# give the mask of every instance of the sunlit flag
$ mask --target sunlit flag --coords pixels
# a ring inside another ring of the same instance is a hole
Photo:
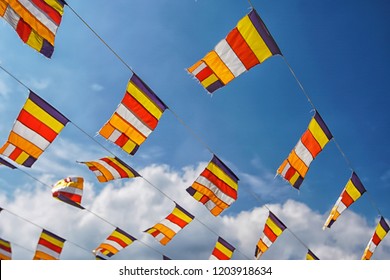
[[[64,245],[65,239],[62,238],[44,229],[43,229],[39,239],[35,254],[33,259],[36,260],[58,260],[62,251]]]
[[[254,66],[263,62],[270,57],[274,55],[281,54],[281,52],[267,28],[255,10],[253,10],[239,21],[234,29],[222,40],[216,45],[214,49],[207,54],[200,60],[192,66],[187,69],[189,73],[193,75],[210,94],[224,86],[240,75]]]
[[[81,177],[68,177],[61,180],[56,183],[52,188],[52,196],[62,201],[71,205],[79,208],[84,209],[85,208],[81,206],[81,202],[83,193],[84,179]]]
[[[11,244],[10,242],[5,240],[1,238],[0,239],[0,260],[11,260],[12,258],[12,253]]]
[[[219,236],[215,246],[209,259],[212,260],[227,260],[231,259],[235,250],[235,247],[222,238],[220,237]]]
[[[376,228],[374,233],[365,250],[362,257],[362,260],[370,260],[375,250],[379,244],[384,238],[387,234],[389,232],[390,228],[386,221],[385,221],[384,217],[381,217]]]
[[[54,51],[54,43],[57,30],[61,22],[64,9],[65,1],[61,0],[0,0],[0,16],[4,18],[15,30],[22,41],[45,56],[49,58],[51,57]]]

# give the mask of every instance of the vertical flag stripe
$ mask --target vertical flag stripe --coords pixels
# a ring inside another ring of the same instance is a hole
[[[331,211],[323,227],[324,230],[327,226],[329,229],[345,209],[346,209],[353,203],[361,197],[366,191],[361,181],[355,172],[353,172],[342,192]]]
[[[207,53],[203,58],[187,69],[188,72],[194,76],[209,93],[211,93],[227,84],[234,79],[254,66],[264,61],[271,56],[281,53],[275,42],[264,24],[255,10],[252,10],[250,13],[239,20],[235,28],[230,31],[227,36],[216,45],[213,50]]]
[[[333,137],[328,128],[321,117],[316,111],[310,122],[307,129],[303,134],[296,145],[287,158],[278,168],[277,173],[292,185],[294,188],[299,189],[309,169],[311,163]]]
[[[222,211],[230,206],[238,197],[238,178],[215,154],[204,170],[195,181],[187,190],[188,193],[198,201],[204,204],[210,211],[215,216],[219,215]],[[217,208],[214,210],[215,205]]]

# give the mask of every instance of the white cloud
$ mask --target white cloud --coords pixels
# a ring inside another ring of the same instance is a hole
[[[114,259],[161,259],[161,254],[165,254],[174,259],[208,259],[219,234],[238,248],[234,255],[235,259],[252,258],[255,246],[262,232],[270,208],[289,228],[283,233],[263,256],[262,259],[304,259],[308,247],[322,259],[359,259],[374,230],[374,225],[369,226],[364,218],[349,210],[345,211],[330,230],[323,231],[322,226],[328,213],[320,213],[299,202],[292,200],[255,208],[237,213],[228,212],[220,217],[215,218],[200,204],[187,194],[185,190],[204,168],[204,164],[200,164],[196,167],[186,167],[181,170],[175,170],[167,165],[150,165],[138,171],[152,184],[141,178],[123,180],[102,184],[86,181],[84,190],[83,205],[93,213],[72,207],[51,198],[50,190],[32,181],[33,192],[16,189],[12,199],[0,195],[0,206],[15,213],[39,226],[35,226],[6,212],[0,214],[1,223],[0,236],[24,247],[28,250],[15,246],[14,259],[31,259],[42,226],[68,240],[62,254],[62,259],[93,259],[89,252],[98,246],[111,232],[115,225],[143,241],[147,246],[140,242],[136,242],[116,255]],[[166,217],[174,206],[172,198],[197,218],[176,235],[170,243],[164,247],[143,231]],[[383,241],[374,254],[375,259],[390,259],[390,238]],[[162,195],[156,188],[165,193]]]
[[[104,88],[102,85],[95,83],[91,85],[91,89],[96,92],[99,92],[103,90]]]

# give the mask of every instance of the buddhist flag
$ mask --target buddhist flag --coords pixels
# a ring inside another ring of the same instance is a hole
[[[361,181],[354,171],[353,172],[345,187],[340,196],[333,207],[327,220],[324,225],[323,230],[327,227],[330,228],[340,215],[346,209],[353,203],[361,197],[366,191]]]
[[[5,240],[1,238],[0,239],[0,260],[10,260],[12,259],[12,255],[11,244],[10,242]]]
[[[23,42],[50,59],[54,51],[54,43],[57,30],[61,22],[64,9],[65,1],[61,0],[0,0],[0,16],[4,18],[15,30]]]
[[[222,238],[220,237],[219,236],[215,246],[209,259],[212,260],[229,260],[232,258],[235,248],[225,240]]]
[[[7,141],[0,150],[0,153],[8,157],[17,163],[27,167],[31,167],[48,146],[52,143],[57,136],[69,121],[69,120],[53,107],[44,100],[34,93],[31,90],[29,96],[14,124]]]
[[[239,21],[234,29],[222,40],[203,58],[192,66],[187,69],[189,73],[193,75],[210,94],[224,86],[237,77],[254,66],[263,62],[270,57],[277,54],[281,55],[281,52],[267,28],[255,10],[253,10]]]
[[[306,255],[306,260],[319,260],[319,258],[310,250],[309,249]]]
[[[120,147],[129,154],[134,155],[140,146],[157,126],[159,120],[167,107],[151,89],[134,73],[128,84],[126,92],[121,102],[114,113],[106,124],[100,129],[99,134],[103,137],[119,146]]]
[[[66,240],[44,229],[43,229],[39,240],[33,260],[58,260],[62,251],[64,244]]]
[[[317,111],[311,120],[307,129],[287,158],[278,169],[277,173],[290,183],[294,188],[299,189],[309,169],[310,164],[323,149],[327,143],[334,137]]]
[[[64,202],[81,209],[85,208],[81,206],[81,202],[83,193],[83,187],[84,179],[81,177],[68,177],[57,182],[52,188],[52,196]]]
[[[372,237],[367,246],[362,257],[362,260],[370,260],[376,248],[379,244],[384,238],[386,236],[390,229],[389,225],[387,223],[383,217],[381,217],[379,222]]]
[[[116,228],[104,242],[99,245],[93,252],[95,255],[97,260],[105,260],[112,257],[112,256],[116,254],[121,250],[125,248],[134,242],[137,239],[132,236],[119,228]]]
[[[105,157],[95,161],[81,162],[79,163],[85,164],[96,176],[100,183],[106,182],[117,179],[139,177],[140,175],[133,169],[125,163],[116,157]]]
[[[186,191],[197,200],[206,206],[214,216],[218,216],[221,212],[230,206],[233,202],[237,200],[238,194],[238,178],[215,154],[205,169],[191,186]]]
[[[183,208],[177,204],[174,209],[171,214],[170,214],[163,220],[152,227],[144,231],[145,232],[150,234],[163,245],[166,245],[177,233],[191,222],[195,217],[192,215]]]
[[[283,232],[287,227],[270,211],[269,210],[269,215],[267,220],[266,221],[263,232],[263,235],[259,240],[256,247],[255,251],[255,255],[256,259],[259,259],[263,253],[267,251],[268,249],[276,240]]]

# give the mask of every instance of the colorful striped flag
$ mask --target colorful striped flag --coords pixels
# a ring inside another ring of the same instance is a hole
[[[105,260],[112,257],[112,256],[116,254],[121,250],[125,248],[134,242],[137,239],[132,236],[119,228],[116,228],[108,237],[104,242],[99,245],[93,252],[95,255],[97,260]]]
[[[210,94],[224,86],[243,73],[258,64],[262,63],[270,57],[277,54],[282,55],[279,48],[263,22],[257,13],[254,9],[239,21],[234,29],[230,31],[226,38],[220,41],[211,52],[210,52],[202,59],[187,69],[189,73],[193,75]]]
[[[233,202],[237,200],[238,194],[238,178],[215,154],[205,169],[191,186],[186,191],[197,200],[206,206],[214,216],[218,216],[222,211],[230,206]]]
[[[10,260],[12,259],[12,255],[11,244],[10,242],[5,240],[1,238],[0,239],[0,260]]]
[[[134,155],[140,146],[157,126],[160,118],[167,107],[159,98],[137,75],[133,74],[128,84],[126,92],[121,102],[114,113],[106,124],[100,129],[99,134],[103,137],[116,144],[129,154]]]
[[[86,165],[96,176],[99,182],[103,183],[112,180],[124,178],[132,178],[141,176],[137,172],[125,163],[116,157],[105,157],[95,161],[83,162],[79,162]]]
[[[256,259],[259,259],[263,253],[267,251],[268,249],[276,240],[283,232],[287,227],[270,211],[269,210],[269,215],[266,221],[263,232],[263,235],[259,240],[256,247],[255,251],[255,255]]]
[[[38,158],[53,141],[69,121],[69,120],[53,107],[44,100],[34,93],[31,90],[29,96],[14,124],[7,141],[0,150],[0,153],[8,157],[17,163],[30,168]]]
[[[234,247],[221,237],[218,237],[218,239],[215,246],[209,259],[212,260],[230,260],[232,257],[235,250],[235,247]]]
[[[68,177],[61,180],[56,183],[52,188],[52,196],[64,202],[81,209],[85,209],[81,206],[81,202],[83,193],[83,187],[84,179],[81,177]]]
[[[390,227],[385,220],[384,217],[381,217],[376,228],[374,233],[365,250],[362,257],[362,260],[370,260],[375,250],[379,244],[384,238],[386,236],[390,229]]]
[[[298,190],[309,169],[310,164],[323,149],[325,146],[333,137],[330,131],[321,117],[317,111],[309,123],[308,128],[302,136],[295,147],[291,152],[288,157],[281,165],[276,172],[294,187]]]
[[[309,249],[306,255],[306,260],[319,260],[319,258],[310,250]]]
[[[58,260],[62,251],[64,244],[66,240],[44,229],[43,229],[39,239],[35,254],[33,260]]]
[[[195,217],[192,215],[179,205],[175,203],[175,207],[171,214],[170,214],[163,220],[152,227],[144,231],[145,232],[150,234],[163,245],[166,245],[177,233],[191,222]]]
[[[0,0],[0,16],[4,18],[15,30],[23,42],[50,59],[54,51],[54,43],[57,30],[61,22],[64,9],[65,1],[61,0]]]
[[[345,187],[340,196],[336,202],[330,213],[330,214],[323,227],[324,230],[327,226],[329,229],[338,218],[344,210],[348,208],[348,207],[362,196],[366,191],[361,181],[355,172],[353,172]]]

